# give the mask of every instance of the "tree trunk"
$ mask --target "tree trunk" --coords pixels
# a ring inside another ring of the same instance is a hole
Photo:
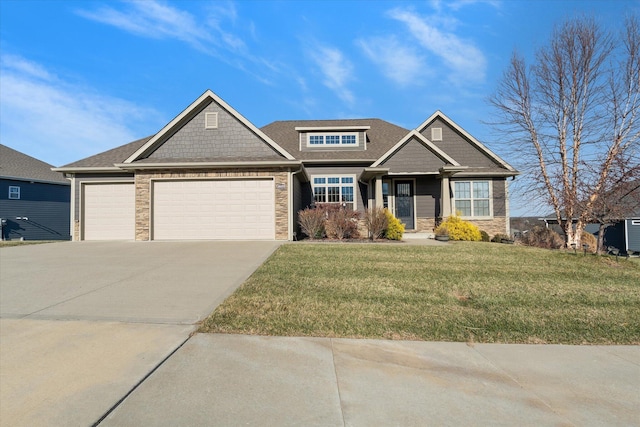
[[[597,251],[596,253],[601,256],[604,252],[605,253],[603,245],[604,245],[604,235],[605,231],[608,226],[609,225],[602,222],[599,225],[598,235],[597,242]]]

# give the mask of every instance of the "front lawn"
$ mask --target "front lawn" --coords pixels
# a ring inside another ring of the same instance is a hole
[[[345,337],[445,341],[588,344],[640,344],[640,263],[622,258],[617,262],[610,258],[491,243],[458,242],[445,246],[412,246],[401,244],[285,244],[203,323],[199,332],[294,336]]]

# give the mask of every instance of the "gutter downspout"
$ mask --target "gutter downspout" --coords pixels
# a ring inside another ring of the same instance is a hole
[[[289,222],[288,231],[288,240],[291,241],[293,240],[294,227],[293,220],[295,215],[294,208],[293,180],[294,175],[301,173],[305,169],[302,164],[297,171],[289,173],[289,181],[288,185],[289,189],[288,193],[289,203],[289,211],[288,215],[289,219],[288,224]]]

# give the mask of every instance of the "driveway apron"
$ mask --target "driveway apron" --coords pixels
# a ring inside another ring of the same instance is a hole
[[[186,341],[198,322],[202,320],[243,282],[278,246],[278,242],[73,242],[0,248],[0,415],[0,425],[92,425],[164,360]]]

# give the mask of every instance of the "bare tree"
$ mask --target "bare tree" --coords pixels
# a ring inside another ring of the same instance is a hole
[[[633,168],[640,164],[638,114],[640,110],[640,36],[637,17],[628,18],[620,36],[603,31],[593,19],[581,18],[566,21],[555,29],[548,45],[538,50],[533,64],[528,67],[522,57],[515,52],[490,102],[497,110],[493,124],[516,153],[518,165],[528,183],[529,195],[544,200],[551,207],[565,234],[565,245],[578,244],[585,225],[592,217],[597,203],[610,188],[609,182],[614,170],[620,177],[627,173],[626,168]]]

